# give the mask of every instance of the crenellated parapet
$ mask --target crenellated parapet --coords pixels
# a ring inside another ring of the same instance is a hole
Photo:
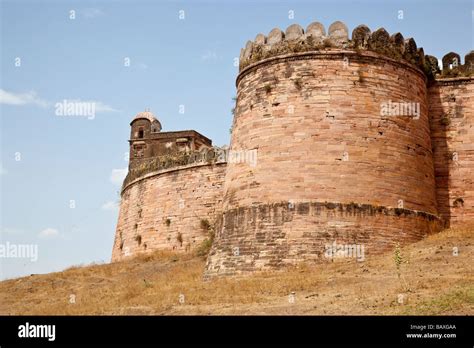
[[[436,70],[437,62],[431,58],[426,59],[422,48],[418,48],[414,38],[405,39],[401,33],[389,34],[383,27],[373,32],[365,25],[359,25],[352,31],[352,38],[349,38],[349,32],[347,26],[339,20],[330,25],[327,34],[323,24],[316,22],[311,23],[305,30],[297,24],[290,25],[284,32],[277,28],[271,30],[268,35],[258,34],[254,41],[248,41],[245,47],[241,50],[240,59],[240,71],[248,66],[261,60],[275,56],[292,53],[338,49],[367,50],[376,52],[397,60],[404,60],[427,72]]]
[[[228,155],[228,148],[215,146],[213,147],[204,147],[199,150],[188,152],[181,152],[157,156],[150,158],[146,158],[135,164],[135,166],[130,168],[122,186],[122,190],[124,190],[134,181],[151,173],[175,169],[186,168],[194,165],[226,163]]]
[[[461,59],[457,53],[449,53],[443,59],[443,71],[440,71],[437,57],[425,55],[423,48],[419,48],[413,38],[406,38],[400,33],[389,34],[384,28],[380,28],[373,32],[365,25],[359,25],[352,32],[351,39],[349,35],[349,31],[346,25],[339,21],[330,24],[327,33],[323,24],[316,22],[309,24],[305,31],[299,24],[292,24],[284,32],[278,28],[272,29],[268,35],[258,34],[253,41],[248,41],[240,54],[240,71],[255,63],[268,58],[294,53],[317,51],[326,51],[339,49],[360,51],[365,50],[375,52],[396,60],[402,60],[414,65],[424,71],[428,78],[432,78],[439,74],[450,77],[471,75],[473,71],[474,52],[472,50],[465,58],[465,64],[461,66]]]
[[[442,59],[442,70],[437,77],[442,78],[461,77],[465,77],[474,75],[474,51],[470,51],[464,58],[464,65],[462,63],[460,55],[454,52],[451,52],[445,55]]]

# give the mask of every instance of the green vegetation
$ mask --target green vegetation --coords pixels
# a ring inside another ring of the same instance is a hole
[[[203,231],[207,232],[208,235],[206,239],[200,244],[196,250],[196,255],[199,256],[207,256],[209,253],[213,243],[215,237],[214,226],[206,219],[201,219],[200,222],[200,226]]]

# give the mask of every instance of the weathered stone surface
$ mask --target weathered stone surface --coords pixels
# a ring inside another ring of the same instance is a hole
[[[438,63],[438,59],[436,57],[429,55],[428,55],[424,57],[428,68],[431,73],[432,76],[436,76],[440,71]]]
[[[454,52],[449,52],[451,53],[446,54],[442,59],[443,70],[449,70],[454,67],[457,67],[461,65],[460,55]]]
[[[474,72],[474,51],[472,51],[465,56],[465,61],[464,65],[465,65],[467,71],[469,71]]]
[[[304,32],[301,26],[297,24],[292,24],[286,29],[285,34],[285,40],[295,40],[299,39],[303,37]]]
[[[417,60],[417,64],[418,66],[423,67],[425,64],[425,58],[424,49],[422,48],[418,48],[417,51],[417,57],[416,55]]]
[[[329,28],[328,31],[328,35],[330,40],[337,45],[341,45],[348,42],[348,30],[347,26],[343,23],[339,21],[335,21],[337,22],[332,23]]]
[[[260,33],[260,34],[257,35],[254,41],[256,43],[254,44],[262,45],[266,43],[266,39],[265,35],[264,35]]]
[[[245,60],[249,59],[252,53],[253,47],[253,42],[251,41],[247,41],[244,51],[243,55],[243,59]]]
[[[359,25],[353,30],[352,35],[352,39],[356,48],[367,48],[371,33],[370,29],[365,25]]]
[[[396,33],[392,35],[391,35],[389,40],[391,45],[395,51],[396,52],[401,56],[404,54],[405,50],[405,40],[402,34],[400,33]]]
[[[273,28],[268,35],[267,39],[267,43],[270,45],[273,45],[281,42],[282,40],[283,42],[284,35],[282,31],[278,28]]]
[[[364,246],[364,260],[369,259],[371,255],[392,249],[397,242],[403,244],[416,241],[439,230],[440,222],[436,217],[403,209],[388,208],[377,206],[320,202],[280,202],[227,210],[218,221],[217,226],[216,242],[211,250],[206,267],[205,277],[244,274],[256,270],[266,270],[277,269],[300,262],[332,262],[326,253],[328,245],[339,244]],[[396,225],[403,225],[406,229],[402,234]]]
[[[405,43],[404,56],[408,61],[415,62],[417,58],[417,49],[418,51],[417,45],[414,39],[412,38],[410,38],[405,40]]]
[[[390,44],[390,36],[387,31],[383,28],[379,28],[379,29],[372,33],[371,37],[369,41],[369,47],[372,49],[377,51],[386,49]]]
[[[311,37],[314,42],[318,43],[322,42],[326,35],[325,28],[321,23],[317,22],[312,22],[314,23],[309,24],[307,28],[306,29],[306,37]]]

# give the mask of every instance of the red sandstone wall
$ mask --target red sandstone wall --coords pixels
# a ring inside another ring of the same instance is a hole
[[[263,210],[283,202],[329,202],[366,204],[370,206],[397,207],[400,200],[408,211],[415,210],[437,215],[434,173],[428,115],[425,77],[419,70],[373,53],[335,52],[332,53],[295,54],[246,68],[238,78],[238,95],[231,142],[231,150],[244,150],[257,149],[258,153],[256,168],[244,163],[228,163],[224,187],[223,216],[219,223],[215,243],[208,261],[207,275],[235,273],[277,266],[272,260],[278,260],[279,265],[318,258],[326,242],[332,242],[337,236],[343,243],[363,239],[368,253],[381,251],[393,246],[394,241],[412,241],[434,231],[433,224],[425,217],[414,218],[413,214],[391,216],[378,213],[354,217],[350,214],[330,215],[302,215],[291,223],[273,223],[266,218],[251,218],[247,229],[242,225],[254,207]],[[421,112],[419,119],[403,116],[381,116],[381,104],[390,101],[419,103]],[[276,211],[275,220],[284,221],[286,215]],[[233,247],[241,249],[238,257],[232,254]]]
[[[309,262],[316,261],[331,262],[333,258],[327,258],[325,254],[327,245],[332,243],[363,247],[363,258],[353,257],[359,261],[364,261],[371,255],[393,249],[396,242],[403,244],[417,241],[429,234],[439,231],[440,226],[439,219],[435,216],[405,209],[392,209],[367,205],[350,205],[314,202],[308,203],[297,203],[290,205],[285,202],[243,208],[239,208],[226,211],[217,226],[217,231],[223,231],[212,250],[207,262],[205,276],[209,277],[217,275],[229,275],[240,274],[257,270],[266,270],[300,262]]]
[[[201,244],[204,239],[208,237],[208,232],[201,227],[201,220],[206,220],[213,223],[222,199],[222,187],[226,164],[213,164],[193,165],[165,170],[156,175],[148,175],[143,179],[136,180],[123,190],[114,245],[112,255],[112,261],[116,261],[128,255],[157,250],[174,250],[183,252],[192,250]],[[180,233],[182,238],[182,244],[179,240]]]
[[[438,208],[441,216],[446,220],[448,225],[454,226],[474,221],[474,78],[453,78],[439,80],[429,88],[429,100],[432,137],[436,174]]]
[[[231,150],[258,149],[257,167],[253,168],[245,164],[229,164],[225,184],[224,209],[250,205],[256,202],[269,202],[295,200],[309,200],[366,203],[397,207],[399,198],[404,201],[404,207],[436,214],[435,186],[427,108],[425,79],[421,73],[383,59],[355,59],[348,55],[349,63],[345,68],[342,55],[321,55],[297,61],[287,61],[263,65],[241,77],[238,86],[238,100],[231,142]],[[418,121],[408,117],[380,116],[381,103],[390,101],[417,101],[421,106],[421,116]],[[343,152],[348,152],[349,160],[343,161]]]

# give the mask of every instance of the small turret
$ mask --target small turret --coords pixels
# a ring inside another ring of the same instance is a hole
[[[150,138],[152,133],[157,133],[161,131],[161,124],[158,120],[153,113],[147,109],[143,112],[141,112],[136,115],[130,124],[131,125],[130,146],[130,164],[134,160],[143,158],[145,155],[147,147],[146,140]]]
[[[148,137],[150,133],[160,132],[162,128],[161,124],[152,112],[148,109],[143,112],[138,113],[134,118],[130,124],[131,126],[131,139],[139,139],[143,138]]]
[[[162,132],[162,125],[152,112],[147,109],[143,112],[138,113],[131,122],[130,149],[130,169],[142,164],[146,164],[148,160],[162,156],[175,156],[176,154],[189,153],[201,149],[201,147],[212,147],[212,141],[201,134],[193,130],[173,131]]]

